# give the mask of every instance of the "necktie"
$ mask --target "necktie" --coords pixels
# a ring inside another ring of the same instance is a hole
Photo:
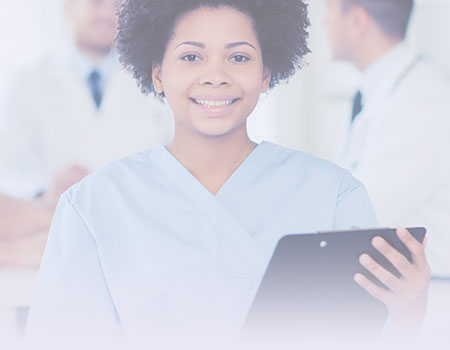
[[[97,110],[100,106],[102,101],[103,94],[101,86],[101,78],[102,80],[100,73],[96,70],[94,69],[90,74],[88,78],[88,84],[91,94],[92,97],[97,108]]]
[[[358,115],[359,115],[362,110],[363,106],[362,105],[362,95],[360,91],[358,91],[355,95],[353,99],[353,105],[352,112],[351,123],[353,123],[353,122]]]

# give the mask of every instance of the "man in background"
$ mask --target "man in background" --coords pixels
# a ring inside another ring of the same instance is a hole
[[[450,277],[450,85],[426,63],[422,56],[409,48],[405,42],[405,38],[413,6],[413,0],[328,0],[327,26],[335,59],[352,62],[362,73],[360,88],[354,97],[348,135],[341,163],[364,183],[373,201],[381,226],[425,226],[428,231],[427,253],[433,275]]]
[[[143,96],[131,77],[121,70],[113,46],[117,28],[118,0],[62,0],[64,12],[70,32],[70,38],[58,52],[52,52],[36,64],[18,72],[8,86],[0,104],[0,265],[35,266],[40,262],[53,212],[59,195],[90,172],[112,160],[143,150],[154,144],[169,141],[172,131],[171,116],[168,108],[151,97]]]

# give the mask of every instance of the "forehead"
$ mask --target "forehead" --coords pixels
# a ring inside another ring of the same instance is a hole
[[[175,44],[175,42],[187,40],[193,40],[203,42],[223,42],[227,43],[241,41],[250,41],[255,44],[258,44],[257,40],[257,36],[255,32],[252,19],[247,15],[233,8],[228,7],[210,8],[203,7],[195,10],[184,15],[178,20],[175,26],[171,42]]]

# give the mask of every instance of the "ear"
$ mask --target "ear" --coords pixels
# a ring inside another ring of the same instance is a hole
[[[353,24],[362,33],[366,31],[371,21],[371,17],[368,13],[366,9],[361,6],[357,5],[351,9]]]
[[[161,65],[157,63],[153,63],[152,68],[152,80],[155,91],[159,94],[162,94],[164,91],[162,81],[162,76]]]
[[[272,78],[272,73],[270,69],[266,68],[264,68],[263,74],[263,78],[261,92],[262,93],[266,92],[269,88],[270,83]]]

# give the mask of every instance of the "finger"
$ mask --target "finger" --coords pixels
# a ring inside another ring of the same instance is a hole
[[[364,289],[373,297],[379,300],[384,303],[388,307],[392,303],[393,297],[392,293],[376,285],[367,278],[362,274],[358,273],[354,275],[354,281],[360,286]]]
[[[363,266],[370,272],[388,288],[397,294],[401,293],[402,289],[402,285],[400,280],[390,272],[380,265],[367,254],[361,255],[359,260],[362,266]]]
[[[423,268],[429,265],[425,256],[424,246],[413,237],[409,231],[404,228],[398,228],[396,231],[399,238],[405,245],[408,249],[412,255],[413,261],[419,268]]]
[[[413,269],[413,266],[406,257],[393,247],[381,237],[375,237],[372,241],[372,245],[397,269],[404,278],[410,275]]]
[[[0,263],[8,266],[25,267],[34,267],[39,266],[45,247],[47,239],[47,233],[41,233],[32,236],[16,240],[10,241],[6,244],[0,246]],[[2,250],[4,254],[1,254]]]

